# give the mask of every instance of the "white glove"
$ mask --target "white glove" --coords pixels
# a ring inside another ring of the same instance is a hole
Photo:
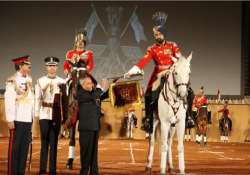
[[[135,66],[132,67],[128,72],[124,74],[124,78],[128,78],[132,75],[141,74],[143,74],[143,72],[139,67],[135,65]]]
[[[174,63],[178,61],[178,59],[176,58],[177,57],[171,56],[171,58]]]

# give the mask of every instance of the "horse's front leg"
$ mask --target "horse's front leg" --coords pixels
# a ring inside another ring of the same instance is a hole
[[[158,126],[159,122],[159,120],[155,119],[154,122],[153,127],[153,131],[150,135],[149,140],[149,149],[147,161],[146,170],[147,171],[148,171],[150,175],[151,173],[152,165],[154,157],[154,152],[155,140],[156,130]]]
[[[185,168],[184,151],[184,142],[185,126],[185,112],[186,112],[183,108],[183,111],[179,111],[179,122],[178,122],[176,127],[177,132],[178,146],[177,145],[178,154],[179,166],[180,174],[185,174]]]
[[[175,132],[175,127],[170,127],[170,132],[169,137],[168,141],[169,139],[168,150],[168,156],[169,170],[172,175],[174,169],[172,157],[172,145],[173,139]]]
[[[168,138],[170,127],[170,122],[168,122],[165,120],[163,121],[161,121],[161,158],[160,169],[160,173],[161,175],[165,175],[166,173],[167,156],[168,152]]]
[[[126,124],[126,132],[127,138],[130,138],[130,126],[129,117]]]
[[[207,134],[208,126],[208,122],[205,121],[204,128],[204,143],[206,146],[207,142]]]
[[[70,138],[69,145],[68,160],[66,166],[69,169],[73,169],[73,163],[75,156],[75,133],[76,127],[75,125],[71,127],[69,133],[69,140]]]
[[[133,126],[134,128],[133,124],[133,120],[131,120],[130,123],[130,138],[133,138]]]

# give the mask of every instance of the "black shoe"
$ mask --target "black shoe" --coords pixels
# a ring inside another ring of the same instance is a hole
[[[69,158],[66,165],[66,168],[71,169],[73,169],[73,161],[74,159],[73,158]]]

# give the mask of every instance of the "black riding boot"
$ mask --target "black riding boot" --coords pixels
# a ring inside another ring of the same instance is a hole
[[[142,130],[146,131],[148,133],[152,133],[153,129],[153,112],[151,102],[151,93],[146,93],[145,96],[145,116],[142,120]]]

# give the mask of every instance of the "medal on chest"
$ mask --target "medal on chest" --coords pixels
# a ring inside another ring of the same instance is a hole
[[[172,55],[172,53],[173,53],[171,49],[164,49],[163,53],[164,51],[164,55]]]

